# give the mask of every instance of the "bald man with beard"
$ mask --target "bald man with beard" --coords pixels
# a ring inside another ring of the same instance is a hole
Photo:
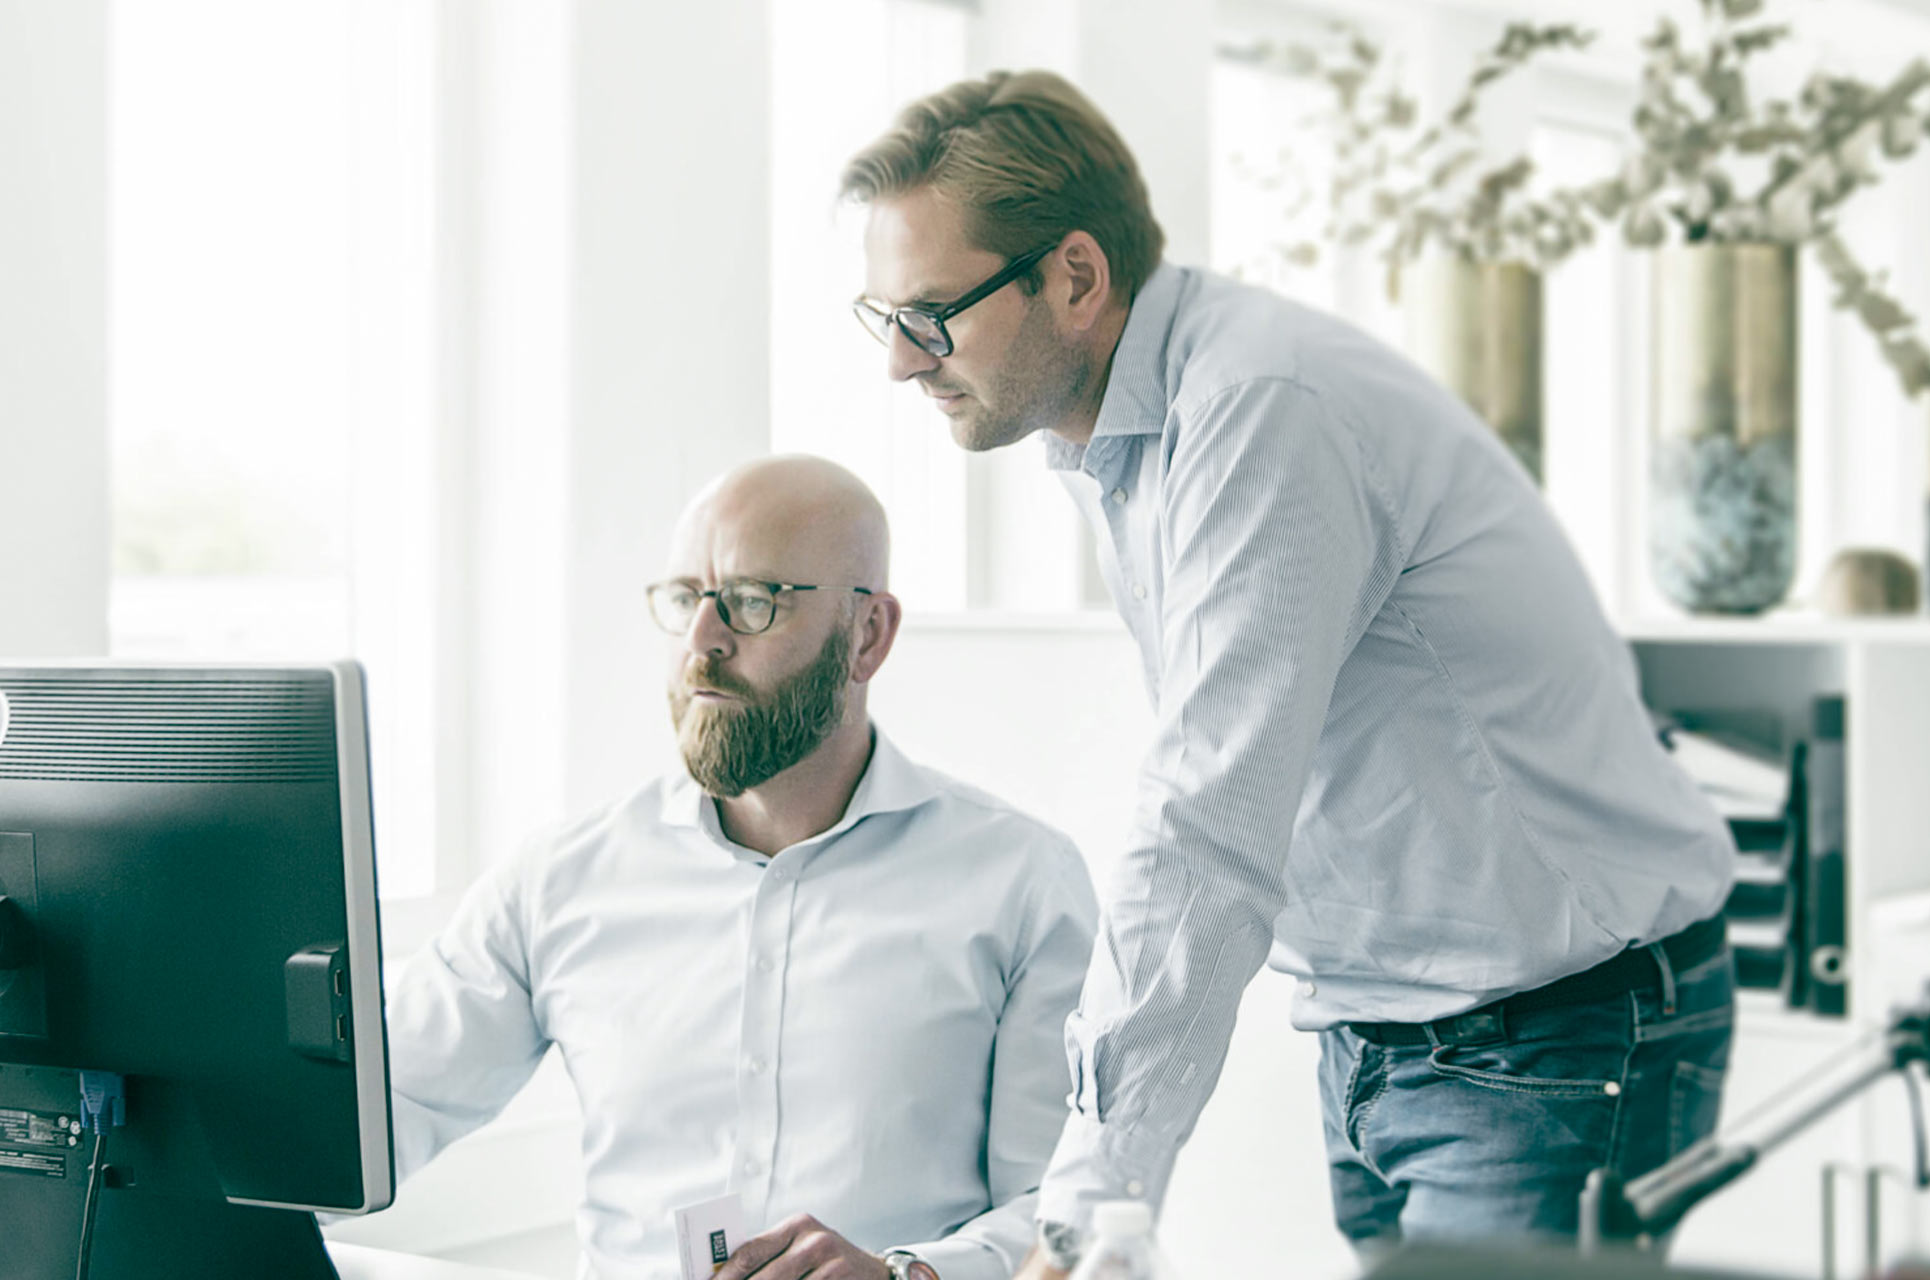
[[[647,589],[653,618],[671,637],[667,691],[685,771],[652,781],[484,875],[441,936],[410,961],[391,993],[389,1020],[398,1173],[405,1178],[444,1146],[493,1117],[556,1046],[583,1105],[586,1192],[578,1214],[581,1277],[679,1276],[672,1210],[734,1191],[740,1196],[748,1235],[716,1280],[990,1280],[1011,1275],[1031,1238],[1034,1193],[1063,1119],[1068,1081],[1062,1039],[1088,957],[1097,908],[1082,859],[1063,836],[991,797],[906,759],[867,716],[867,689],[890,653],[902,613],[887,584],[888,534],[882,507],[856,476],[820,459],[785,456],[736,469],[703,491],[679,519],[667,576]]]

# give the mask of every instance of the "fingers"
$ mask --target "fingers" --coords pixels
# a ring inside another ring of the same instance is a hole
[[[818,1280],[880,1280],[890,1274],[881,1259],[862,1250],[808,1214],[798,1214],[740,1246],[712,1280]]]
[[[767,1231],[746,1241],[734,1251],[727,1262],[714,1275],[712,1280],[746,1280],[784,1252],[796,1235],[808,1225],[818,1225],[807,1215],[797,1215],[784,1221]]]

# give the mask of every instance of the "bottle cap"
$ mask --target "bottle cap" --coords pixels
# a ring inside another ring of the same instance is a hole
[[[1095,1235],[1102,1238],[1111,1237],[1151,1235],[1153,1227],[1153,1216],[1149,1205],[1137,1200],[1117,1200],[1097,1203],[1093,1210],[1093,1224]]]

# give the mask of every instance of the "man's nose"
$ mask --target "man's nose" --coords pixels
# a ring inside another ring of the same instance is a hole
[[[700,657],[715,655],[728,657],[735,649],[736,634],[724,623],[716,596],[706,596],[700,599],[697,610],[685,634],[685,644],[688,652]]]
[[[939,360],[907,338],[895,324],[890,327],[886,344],[888,356],[887,368],[890,379],[895,382],[902,382],[922,373],[934,372],[939,366]]]

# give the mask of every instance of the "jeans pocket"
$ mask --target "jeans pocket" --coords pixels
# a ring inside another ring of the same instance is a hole
[[[1717,1124],[1726,1072],[1721,1068],[1684,1060],[1676,1062],[1670,1085],[1668,1127],[1669,1145],[1668,1156],[1672,1157],[1713,1132]]]
[[[1476,1048],[1444,1045],[1434,1049],[1429,1056],[1429,1066],[1437,1074],[1496,1091],[1572,1098],[1597,1097],[1612,1101],[1621,1089],[1618,1080],[1557,1074],[1564,1064],[1559,1058],[1542,1052],[1531,1063],[1509,1053],[1510,1044]],[[1596,1059],[1586,1064],[1599,1072],[1603,1064]]]

